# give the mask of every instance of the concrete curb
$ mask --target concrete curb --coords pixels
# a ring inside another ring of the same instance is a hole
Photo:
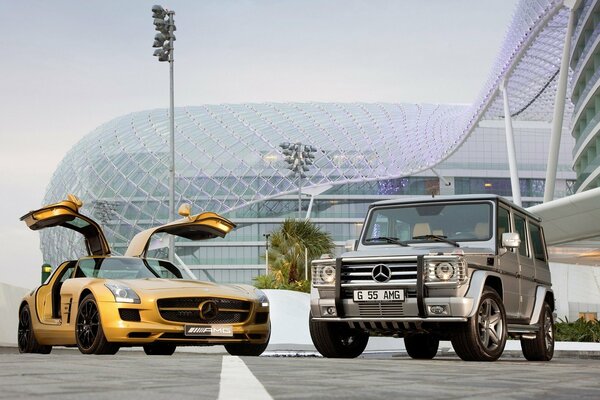
[[[556,342],[556,347],[553,359],[600,359],[600,343],[576,342]],[[284,344],[276,344],[269,346],[263,355],[265,357],[322,357],[312,345]],[[402,340],[393,338],[394,346],[387,345],[391,338],[379,338],[383,340],[372,342],[363,354],[362,358],[369,358],[379,355],[386,355],[390,357],[408,357]],[[229,354],[223,346],[192,346],[188,347],[182,346],[177,349],[177,353],[225,355]],[[520,347],[519,341],[509,340],[501,359],[524,359]],[[449,342],[441,342],[437,357],[457,357]],[[13,345],[0,345],[0,354],[18,353],[17,347]],[[79,352],[76,348],[57,347],[52,351],[63,352]],[[122,348],[120,352],[142,352],[142,347]]]

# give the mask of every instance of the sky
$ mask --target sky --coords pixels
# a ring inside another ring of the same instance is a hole
[[[175,106],[252,102],[363,102],[472,103],[490,74],[518,0],[186,0],[157,3],[175,11],[176,34],[175,51]],[[0,37],[1,58],[0,63],[0,162],[1,172],[0,243],[3,261],[0,265],[0,282],[28,288],[38,285],[42,261],[38,233],[28,230],[18,217],[41,206],[45,190],[58,163],[81,138],[101,124],[134,111],[169,107],[169,67],[152,56],[154,31],[150,9],[160,0],[87,0],[0,0],[5,29]]]

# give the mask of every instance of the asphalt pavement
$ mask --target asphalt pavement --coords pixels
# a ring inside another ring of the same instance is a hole
[[[529,362],[510,351],[498,361],[489,363],[464,362],[450,352],[440,353],[433,361],[412,360],[402,352],[370,352],[360,358],[347,360],[321,358],[310,352],[269,352],[267,356],[255,357],[232,357],[226,354],[220,346],[192,352],[179,350],[172,356],[146,356],[142,351],[122,350],[114,356],[99,356],[81,355],[77,349],[55,348],[50,355],[19,354],[15,348],[0,348],[0,399],[25,399],[32,398],[55,399],[170,399],[382,399],[392,398],[455,399],[600,399],[600,359],[571,357],[568,352],[546,363]]]

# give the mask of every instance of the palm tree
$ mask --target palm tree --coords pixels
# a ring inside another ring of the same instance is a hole
[[[305,252],[307,253],[308,263],[309,267],[312,260],[318,258],[323,254],[333,252],[335,246],[329,233],[323,231],[317,226],[308,220],[286,219],[278,230],[271,234],[270,240],[269,263],[276,276],[279,275],[280,279],[287,280],[285,283],[293,283],[299,281],[302,276],[307,265],[305,265]]]

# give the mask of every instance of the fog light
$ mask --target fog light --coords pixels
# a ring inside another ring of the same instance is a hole
[[[429,312],[432,314],[440,315],[445,314],[447,314],[447,309],[446,305],[431,305],[433,306],[429,306]]]
[[[324,314],[326,314],[328,316],[334,316],[336,315],[336,311],[335,307],[331,306],[329,306],[324,308]]]

